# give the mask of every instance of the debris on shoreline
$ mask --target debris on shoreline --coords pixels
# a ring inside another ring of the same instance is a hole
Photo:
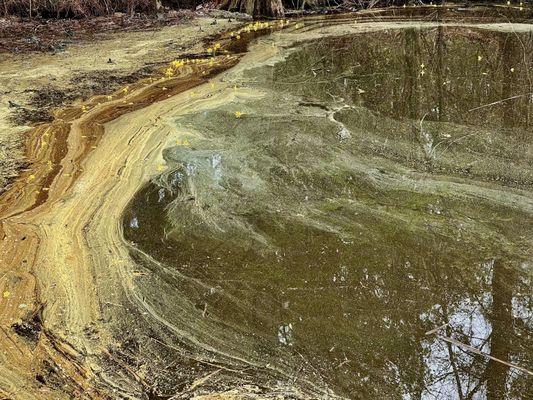
[[[51,120],[55,109],[98,95],[106,94],[149,75],[166,62],[179,55],[202,51],[204,39],[235,28],[247,19],[241,14],[207,10],[193,12],[189,10],[178,14],[170,13],[166,18],[158,21],[139,17],[133,22],[124,17],[124,29],[117,16],[80,20],[19,21],[0,19],[0,65],[0,194],[30,161],[24,158],[23,147],[28,127]],[[31,30],[39,39],[30,42],[25,38]],[[68,30],[77,32],[66,40]],[[57,50],[60,42],[63,50]]]
[[[209,17],[228,20],[247,20],[251,18],[245,14],[226,12],[203,7],[197,10],[172,10],[156,14],[137,14],[129,15],[122,13],[116,13],[110,16],[95,17],[80,19],[44,19],[40,18],[28,19],[23,19],[12,17],[0,18],[0,52],[24,53],[29,52],[50,52],[57,53],[65,51],[68,45],[99,39],[104,34],[119,32],[144,31],[155,30],[167,26],[171,26],[195,19]]]

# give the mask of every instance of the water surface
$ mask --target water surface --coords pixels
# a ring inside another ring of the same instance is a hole
[[[480,28],[443,27],[385,30],[360,35],[329,37],[281,49],[284,61],[249,69],[238,83],[264,95],[179,117],[174,121],[176,128],[190,132],[186,144],[167,149],[164,156],[173,168],[139,192],[124,217],[124,235],[146,256],[135,256],[147,266],[146,254],[156,261],[145,296],[170,319],[178,320],[189,304],[195,310],[180,322],[193,338],[260,371],[275,371],[280,386],[293,384],[311,387],[315,397],[459,399],[529,398],[533,381],[530,375],[442,340],[449,337],[496,358],[533,370],[531,286],[533,222],[533,141],[531,135],[533,108],[533,33],[499,32]],[[276,35],[261,40],[277,47]]]

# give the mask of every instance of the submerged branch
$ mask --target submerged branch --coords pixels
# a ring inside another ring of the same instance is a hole
[[[455,339],[445,336],[441,335],[437,335],[437,338],[446,342],[463,348],[475,354],[480,355],[487,358],[505,365],[523,372],[529,375],[533,376],[533,372],[527,369],[505,361],[485,353],[470,345],[461,342]],[[446,326],[444,325],[428,332],[426,333],[429,334],[434,333]]]
[[[510,97],[494,102],[473,108],[468,110],[468,112],[470,112],[484,108],[500,104],[507,101],[523,97],[529,96],[533,96],[533,92],[529,93],[527,93]]]

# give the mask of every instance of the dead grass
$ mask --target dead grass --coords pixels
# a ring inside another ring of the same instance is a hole
[[[82,19],[40,19],[22,20],[16,17],[0,18],[0,52],[10,52],[45,51],[60,52],[65,50],[67,46],[73,43],[93,40],[104,34],[116,32],[152,30],[166,26],[177,24],[195,17],[199,14],[189,10],[164,12],[158,15],[146,14],[135,14],[131,16],[123,14]]]
[[[31,17],[42,16],[46,18],[54,17],[59,18],[98,16],[107,15],[117,12],[125,12],[131,14],[138,12],[152,12],[156,10],[156,0],[0,0],[0,6],[4,16],[11,15],[17,15],[23,17]]]

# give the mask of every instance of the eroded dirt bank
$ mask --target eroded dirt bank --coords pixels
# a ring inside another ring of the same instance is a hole
[[[401,28],[433,27],[437,24],[380,22],[362,24],[347,17],[329,25],[318,22],[291,24],[275,41],[263,41],[237,63],[241,57],[222,51],[241,48],[248,32],[233,33],[218,43],[211,43],[210,52],[198,61],[178,59],[165,70],[166,77],[148,78],[116,92],[58,112],[53,122],[34,130],[27,147],[34,166],[20,177],[2,198],[0,213],[2,219],[0,252],[4,264],[1,283],[1,347],[0,388],[6,398],[157,398],[163,394],[169,398],[216,397],[219,392],[230,398],[336,398],[317,374],[308,370],[303,356],[289,354],[271,364],[267,347],[258,346],[256,338],[236,335],[233,329],[215,330],[216,322],[209,318],[209,310],[185,297],[176,287],[189,280],[202,290],[211,290],[200,281],[174,272],[154,254],[148,254],[125,239],[123,217],[131,201],[151,180],[165,186],[173,171],[162,150],[173,147],[188,148],[204,141],[216,147],[233,138],[232,134],[220,142],[186,124],[198,116],[221,112],[223,125],[234,125],[258,110],[270,110],[263,104],[271,101],[266,90],[242,84],[249,68],[270,67],[288,55],[294,43],[325,37]],[[453,189],[454,199],[476,196],[492,204],[504,203],[530,218],[532,204],[526,191],[473,186],[458,179],[421,180],[419,175],[386,163],[390,176],[370,167],[367,158],[355,166],[384,187],[416,186],[424,194]],[[196,199],[202,187],[197,186],[183,199],[211,222],[216,222],[216,215]],[[328,116],[319,105],[308,104],[308,117],[326,121]],[[484,26],[491,29],[531,30],[531,26]],[[272,27],[257,25],[249,30],[268,30]],[[184,125],[177,130],[175,120],[180,119]],[[280,95],[278,108],[287,100]],[[235,67],[215,77],[216,72]],[[273,106],[269,109],[291,114]],[[274,29],[286,27],[277,22]],[[298,108],[291,117],[298,118]],[[411,180],[400,179],[408,174]]]

